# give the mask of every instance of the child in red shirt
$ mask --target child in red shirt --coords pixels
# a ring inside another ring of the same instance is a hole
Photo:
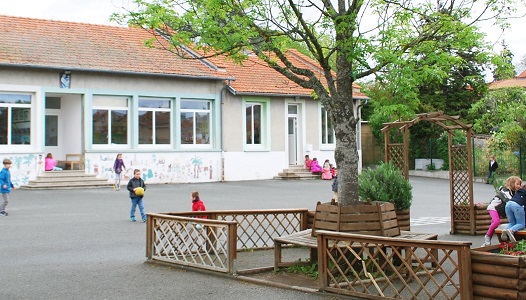
[[[200,198],[199,193],[200,192],[195,191],[191,193],[192,203],[192,211],[206,211],[206,208],[204,204]],[[208,217],[204,215],[202,216],[196,216],[199,218],[207,219]]]

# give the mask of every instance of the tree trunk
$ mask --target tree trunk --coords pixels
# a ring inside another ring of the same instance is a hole
[[[349,92],[350,97],[344,97],[349,99],[341,99],[341,101],[336,101],[337,104],[331,112],[333,119],[336,140],[335,159],[338,170],[338,188],[339,200],[344,206],[355,204],[359,201],[358,186],[358,172],[359,158],[358,154],[356,132],[357,118],[355,117],[356,105],[352,97],[352,91]],[[335,100],[333,96],[333,101]]]

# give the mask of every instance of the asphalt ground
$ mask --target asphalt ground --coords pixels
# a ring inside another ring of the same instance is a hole
[[[302,291],[283,289],[236,280],[231,277],[161,265],[145,263],[145,223],[129,221],[130,201],[126,190],[115,191],[110,188],[101,189],[33,191],[29,190],[13,190],[7,209],[9,217],[0,217],[0,299],[214,299],[350,299],[345,297],[306,293]],[[331,181],[313,180],[297,181],[266,180],[261,181],[191,184],[149,185],[145,197],[146,212],[186,211],[191,209],[190,192],[198,190],[208,210],[235,209],[314,208],[317,201],[327,202],[332,196]],[[449,180],[421,177],[411,177],[414,198],[411,210],[411,231],[435,233],[439,234],[439,239],[469,241],[476,247],[484,241],[482,236],[449,235],[450,226]],[[490,185],[474,183],[475,202],[489,202],[495,192]]]

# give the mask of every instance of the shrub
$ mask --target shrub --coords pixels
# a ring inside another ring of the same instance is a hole
[[[396,210],[402,210],[409,209],[412,203],[412,187],[402,174],[402,172],[391,163],[382,163],[374,169],[369,168],[363,171],[359,176],[359,195],[362,200],[366,200],[386,202],[393,202]]]

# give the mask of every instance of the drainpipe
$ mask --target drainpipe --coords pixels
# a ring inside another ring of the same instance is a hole
[[[223,146],[224,140],[224,134],[223,113],[223,108],[225,95],[227,86],[229,84],[229,80],[228,83],[223,85],[223,86],[220,93],[220,109],[221,129],[220,139],[221,159],[221,182],[225,181],[225,175],[224,168],[225,170],[224,153],[224,144]]]

